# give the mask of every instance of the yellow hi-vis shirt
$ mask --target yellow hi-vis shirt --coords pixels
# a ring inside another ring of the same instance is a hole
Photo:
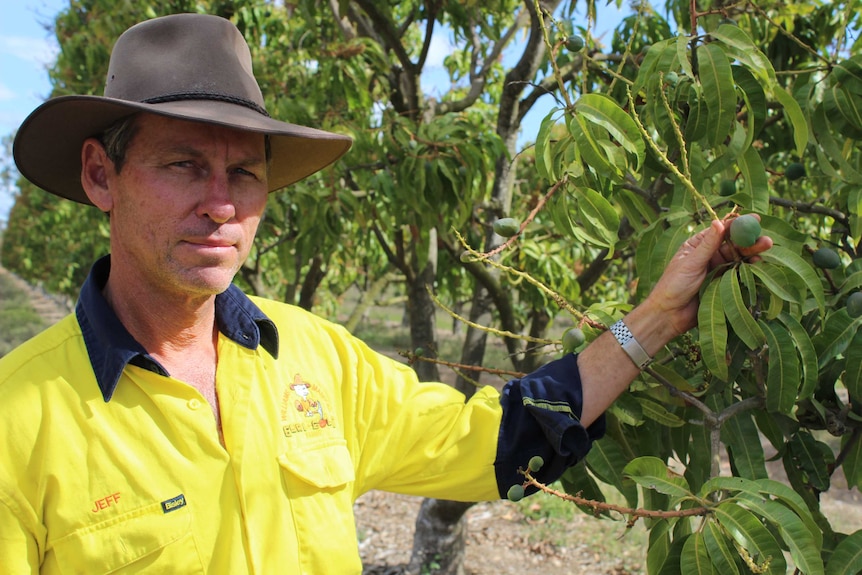
[[[468,403],[450,386],[417,383],[411,368],[377,355],[337,327],[296,308],[256,300],[261,309],[281,327],[278,360],[262,349],[248,351],[223,335],[219,336],[217,382],[225,447],[220,444],[211,407],[194,387],[132,365],[126,368],[109,403],[97,387],[75,316],[70,316],[5,359],[0,372],[0,404],[3,416],[0,455],[0,573],[30,573],[35,565],[45,574],[166,573],[356,574],[361,572],[353,514],[354,499],[371,488],[465,500],[498,498],[493,464],[501,410],[497,391],[482,389]]]
[[[216,381],[224,444],[220,442],[211,406],[195,388],[169,376],[137,344],[110,311],[95,325],[90,300],[100,300],[93,308],[108,308],[90,274],[76,312],[0,359],[0,574],[170,573],[332,575],[361,573],[352,503],[362,493],[374,489],[459,500],[493,500],[517,478],[516,469],[532,453],[542,453],[558,473],[584,455],[603,428],[585,430],[578,424],[580,387],[574,356],[555,362],[501,394],[492,388],[481,388],[469,401],[448,385],[418,382],[411,368],[374,352],[341,328],[295,307],[246,296],[233,286],[217,299],[216,316],[220,329]],[[576,392],[558,402],[558,389]]]

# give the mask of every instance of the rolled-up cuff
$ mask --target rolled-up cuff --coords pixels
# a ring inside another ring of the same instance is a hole
[[[594,441],[602,437],[606,430],[604,414],[587,429],[580,422],[583,400],[581,381],[575,354],[568,354],[562,358],[549,363],[525,377],[508,382],[502,391],[501,402],[503,413],[499,434],[495,471],[500,495],[504,498],[510,486],[524,482],[524,477],[517,470],[526,467],[531,457],[538,455],[544,459],[544,465],[534,476],[545,484],[560,478],[564,471],[586,456]]]

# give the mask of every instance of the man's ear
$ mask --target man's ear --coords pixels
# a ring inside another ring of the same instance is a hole
[[[110,188],[111,178],[115,173],[114,164],[107,155],[101,142],[94,138],[88,138],[82,145],[81,159],[82,167],[81,180],[83,189],[91,202],[103,212],[109,212],[113,204],[113,199]]]

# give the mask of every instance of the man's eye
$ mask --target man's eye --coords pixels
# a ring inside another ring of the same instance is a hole
[[[258,177],[256,173],[253,172],[243,168],[237,168],[235,171],[236,174],[243,176],[247,176],[251,177],[256,178]]]

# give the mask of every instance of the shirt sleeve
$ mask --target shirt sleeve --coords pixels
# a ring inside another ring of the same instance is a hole
[[[523,483],[524,477],[518,472],[518,468],[525,468],[530,458],[538,455],[544,459],[544,465],[534,476],[543,483],[549,483],[559,478],[565,470],[586,456],[593,442],[604,435],[606,426],[604,415],[586,429],[580,422],[583,403],[582,389],[576,354],[568,354],[562,358],[549,363],[530,374],[507,383],[502,392],[501,403],[503,412],[500,426],[495,467],[498,488],[503,498],[511,485]]]

